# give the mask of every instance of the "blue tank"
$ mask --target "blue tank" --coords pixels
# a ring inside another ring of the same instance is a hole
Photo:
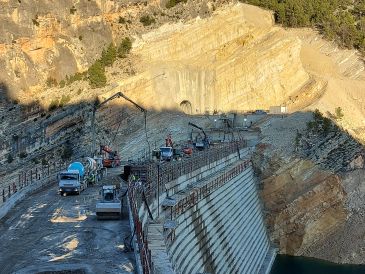
[[[83,177],[85,172],[85,170],[83,164],[79,162],[75,162],[71,163],[68,167],[68,170],[78,170],[81,177]]]

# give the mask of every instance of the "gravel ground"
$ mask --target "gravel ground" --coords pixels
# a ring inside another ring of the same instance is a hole
[[[0,273],[4,274],[11,273],[35,273],[52,271],[73,270],[73,273],[134,273],[134,253],[124,253],[124,238],[130,234],[128,216],[124,213],[122,220],[113,220],[97,221],[94,211],[95,205],[98,198],[99,186],[90,187],[79,195],[63,197],[57,194],[57,186],[50,188],[37,193],[27,198],[15,207],[5,218],[0,221]]]
[[[278,152],[283,154],[283,156],[288,156],[292,155],[295,148],[295,139],[297,134],[297,130],[301,131],[306,128],[306,125],[308,121],[312,120],[312,112],[298,112],[291,115],[282,117],[281,115],[271,117],[266,120],[259,125],[262,131],[263,138],[262,143],[267,143],[272,145],[272,149]]]

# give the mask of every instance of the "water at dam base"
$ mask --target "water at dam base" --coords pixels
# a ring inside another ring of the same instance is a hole
[[[322,274],[326,273],[335,274],[356,274],[365,273],[365,265],[339,264],[333,263],[328,261],[322,260],[306,257],[302,257],[283,255],[277,254],[274,264],[271,270],[270,274],[288,274],[292,273],[299,274]]]

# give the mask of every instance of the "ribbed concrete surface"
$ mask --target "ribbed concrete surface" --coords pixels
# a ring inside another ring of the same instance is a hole
[[[269,250],[270,246],[263,221],[259,199],[254,181],[252,168],[250,166],[240,174],[215,191],[176,219],[178,225],[175,231],[176,236],[168,251],[175,271],[179,273],[200,273],[204,272],[213,273],[258,273],[260,269],[265,272],[264,260]],[[228,165],[222,172],[233,167]]]

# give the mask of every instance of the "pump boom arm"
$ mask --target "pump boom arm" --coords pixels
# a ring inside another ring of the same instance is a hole
[[[147,113],[147,110],[142,107],[138,104],[136,103],[121,92],[117,92],[117,93],[108,98],[101,102],[96,102],[94,105],[93,109],[91,125],[92,127],[92,149],[91,154],[93,155],[95,152],[96,145],[96,141],[95,122],[95,118],[96,112],[97,110],[108,102],[114,99],[119,98],[123,98],[134,105],[134,106],[142,112],[143,112],[146,117]]]

